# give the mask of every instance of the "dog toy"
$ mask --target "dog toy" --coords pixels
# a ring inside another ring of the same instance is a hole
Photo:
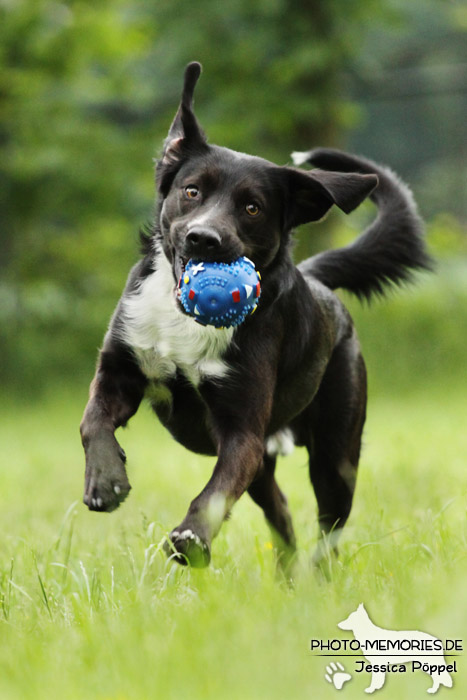
[[[240,325],[248,315],[256,310],[261,291],[260,276],[252,262],[247,257],[242,257],[230,263],[198,261],[189,260],[180,278],[178,288],[178,296],[186,312],[202,325],[211,325],[217,328],[227,328]]]

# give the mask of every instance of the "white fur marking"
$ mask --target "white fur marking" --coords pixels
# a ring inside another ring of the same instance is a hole
[[[356,469],[349,460],[343,460],[338,466],[338,472],[347,485],[352,491],[355,487],[356,481]]]
[[[211,326],[203,326],[181,312],[176,303],[174,292],[175,285],[170,264],[161,251],[157,258],[157,269],[142,281],[137,291],[123,299],[124,326],[122,333],[124,341],[133,349],[143,372],[150,379],[162,380],[174,375],[178,366],[194,384],[198,384],[204,376],[220,378],[228,374],[229,368],[221,359],[232,339],[233,329],[217,329]]]
[[[307,162],[310,152],[298,152],[296,151],[291,153],[292,160],[294,164],[294,165],[298,166],[302,165]]]
[[[222,493],[214,493],[209,500],[206,514],[206,518],[213,532],[217,533],[220,529],[227,510],[226,503],[226,496]]]
[[[197,546],[201,547],[205,550],[208,549],[207,545],[202,541],[200,537],[189,529],[180,532],[175,532],[175,531],[171,533],[171,538],[172,542],[183,541],[188,539],[195,542]]]
[[[342,532],[342,528],[335,527],[330,533],[321,532],[315,551],[312,556],[312,560],[315,565],[320,563],[324,559],[330,560],[329,559],[332,554],[335,547]]]
[[[276,456],[280,455],[285,456],[292,454],[295,446],[292,431],[288,428],[284,428],[286,429],[280,430],[271,436],[266,441],[266,451],[269,456]]]

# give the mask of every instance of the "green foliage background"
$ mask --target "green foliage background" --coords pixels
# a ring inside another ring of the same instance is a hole
[[[466,104],[463,56],[467,18],[464,3],[333,0],[234,2],[225,4],[201,0],[194,6],[178,0],[156,3],[139,0],[68,1],[36,0],[0,0],[0,380],[14,390],[39,389],[52,380],[88,374],[104,328],[137,253],[137,231],[153,212],[153,162],[178,102],[183,67],[190,59],[202,60],[205,71],[197,93],[197,112],[212,141],[286,163],[290,151],[318,144],[348,146],[391,165],[410,181],[433,229],[435,247],[457,258],[465,246],[466,196],[460,196],[465,188],[465,140],[462,133]],[[336,231],[349,231],[343,221],[333,217],[327,225],[302,230],[295,254],[300,258],[336,241]]]

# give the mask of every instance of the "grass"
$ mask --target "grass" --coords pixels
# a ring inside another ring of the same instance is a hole
[[[206,571],[189,570],[167,562],[160,545],[166,531],[181,519],[188,504],[207,479],[214,462],[189,453],[171,441],[144,407],[120,437],[128,455],[133,492],[122,508],[112,515],[89,513],[81,503],[83,463],[77,428],[86,397],[84,388],[58,391],[36,403],[4,405],[1,423],[2,479],[0,601],[0,697],[26,700],[52,697],[124,700],[154,698],[334,698],[337,691],[324,680],[326,660],[309,653],[310,638],[352,638],[335,626],[363,600],[376,624],[401,629],[423,629],[442,638],[463,638],[467,621],[466,574],[467,417],[464,388],[454,383],[400,396],[375,397],[370,403],[366,439],[354,509],[342,541],[340,559],[333,563],[329,582],[322,579],[309,564],[316,534],[315,502],[308,482],[305,453],[300,450],[280,463],[278,477],[289,497],[298,537],[300,560],[294,589],[276,582],[269,533],[258,508],[245,495],[213,545],[213,565]],[[392,698],[421,697],[431,682],[420,672],[399,677],[392,673],[380,694]],[[464,698],[467,691],[466,663],[461,655],[450,696]],[[370,676],[356,673],[343,690],[347,697],[361,697]],[[353,659],[340,659],[352,671]]]
[[[90,513],[81,503],[84,462],[77,429],[87,396],[86,382],[51,390],[41,398],[27,395],[3,398],[0,419],[2,506],[0,513],[0,699],[24,700],[57,697],[74,700],[225,699],[334,698],[337,691],[324,680],[327,659],[310,654],[310,639],[352,639],[335,626],[363,601],[376,624],[394,629],[422,629],[444,639],[467,639],[466,553],[467,469],[467,403],[465,397],[465,345],[461,330],[467,327],[465,263],[424,280],[424,285],[363,310],[351,302],[370,371],[370,404],[354,508],[341,543],[339,560],[331,560],[329,581],[320,576],[310,564],[317,531],[315,502],[308,479],[305,451],[299,450],[279,463],[278,479],[288,496],[298,537],[299,559],[294,588],[277,581],[270,535],[259,509],[244,495],[213,545],[213,564],[205,571],[190,570],[168,562],[160,547],[166,533],[181,520],[192,497],[203,487],[211,472],[214,460],[193,455],[174,443],[144,406],[119,438],[127,453],[133,491],[123,506],[111,515]],[[379,695],[400,700],[424,696],[431,680],[420,673],[390,674]],[[361,698],[370,676],[354,673],[354,659],[338,657],[354,677],[341,691],[349,698]],[[440,690],[446,697],[463,698],[467,695],[467,661],[460,655],[453,690]]]

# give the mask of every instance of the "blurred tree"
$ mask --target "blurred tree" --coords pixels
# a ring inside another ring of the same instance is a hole
[[[0,373],[4,376],[14,373],[22,379],[36,380],[38,370],[71,368],[81,352],[87,353],[97,345],[97,329],[111,309],[110,296],[116,296],[124,280],[135,238],[128,223],[148,216],[152,197],[150,135],[137,126],[131,130],[101,107],[110,101],[138,107],[145,99],[145,84],[133,81],[133,63],[147,51],[147,34],[122,2],[61,2],[20,0],[0,3],[0,263],[2,275],[0,287],[0,321],[4,340]]]
[[[0,378],[36,384],[49,372],[65,376],[82,368],[84,357],[89,375],[89,358],[100,341],[104,325],[120,293],[130,263],[134,260],[138,227],[153,214],[152,162],[178,104],[183,67],[189,60],[201,60],[206,70],[197,92],[197,113],[211,141],[287,163],[290,150],[305,149],[317,144],[337,145],[362,116],[350,88],[349,67],[372,66],[372,45],[362,56],[365,35],[381,20],[393,21],[404,12],[394,0],[272,0],[219,2],[200,0],[193,6],[179,0],[155,3],[143,0],[0,0],[0,332],[2,336]],[[302,236],[298,256],[320,245],[317,229]]]
[[[453,213],[467,224],[467,3],[455,1],[441,4],[438,0],[408,3],[401,0],[392,0],[392,6],[397,10],[392,22],[372,27],[366,34],[361,53],[355,57],[348,75],[348,96],[364,107],[365,117],[349,135],[350,148],[390,164],[413,185],[424,216],[431,217],[444,209]]]

